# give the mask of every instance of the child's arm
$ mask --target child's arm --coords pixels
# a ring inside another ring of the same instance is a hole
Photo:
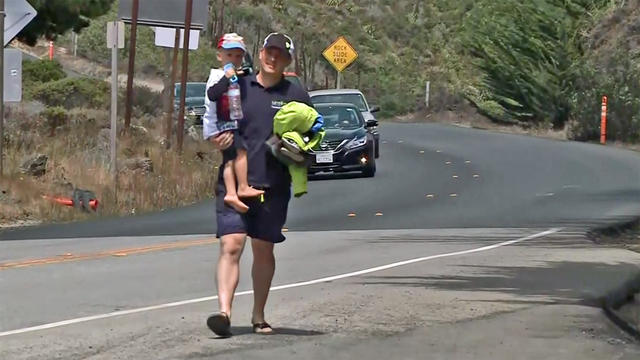
[[[210,101],[207,95],[207,91],[205,91],[205,113],[203,116],[203,133],[204,139],[207,139],[213,135],[219,133],[219,130],[217,126],[218,118],[217,120],[216,106],[215,102]],[[207,81],[207,90],[217,83],[224,75],[223,71],[218,69],[211,69],[209,78]]]
[[[217,101],[221,98],[224,93],[228,91],[228,89],[230,82],[229,78],[223,76],[217,83],[207,89],[207,96],[210,101]]]

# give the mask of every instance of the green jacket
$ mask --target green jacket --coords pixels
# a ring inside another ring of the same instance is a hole
[[[318,147],[325,135],[324,130],[320,130],[311,138],[306,141],[304,136],[311,128],[314,124],[318,116],[317,110],[305,104],[297,102],[289,102],[280,109],[276,114],[274,118],[274,132],[278,137],[293,140],[303,152],[307,152]],[[294,196],[299,197],[307,193],[307,167],[298,165],[289,165],[289,170],[292,180]]]

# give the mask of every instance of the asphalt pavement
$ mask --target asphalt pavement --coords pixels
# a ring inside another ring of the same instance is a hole
[[[584,236],[587,229],[640,214],[637,204],[640,191],[640,161],[636,153],[594,145],[556,141],[436,125],[384,124],[381,128],[381,156],[376,177],[367,179],[350,176],[321,177],[310,182],[309,194],[292,201],[286,233],[288,240],[276,248],[277,269],[267,309],[267,320],[276,328],[276,336],[251,335],[249,319],[251,309],[250,250],[243,257],[240,283],[232,317],[232,339],[217,339],[205,326],[206,315],[216,310],[214,272],[218,247],[211,200],[191,207],[119,219],[104,219],[73,224],[51,225],[0,232],[0,359],[240,359],[265,357],[316,359],[334,358],[411,359],[638,359],[640,346],[607,320],[598,307],[603,297],[640,272],[640,254],[620,249],[595,245]]]

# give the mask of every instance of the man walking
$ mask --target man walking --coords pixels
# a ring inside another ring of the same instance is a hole
[[[288,205],[291,195],[291,179],[287,167],[272,156],[265,142],[273,133],[273,117],[286,102],[295,101],[311,105],[310,99],[305,90],[284,79],[283,72],[292,60],[294,46],[292,40],[284,34],[272,33],[266,37],[259,54],[260,70],[257,74],[243,77],[239,80],[244,118],[239,122],[239,135],[246,146],[248,157],[248,181],[251,186],[265,191],[262,197],[247,201],[250,210],[245,214],[240,214],[223,202],[226,190],[220,174],[216,188],[216,207],[217,235],[220,239],[220,252],[217,270],[219,312],[212,315],[207,319],[208,328],[221,337],[231,336],[230,327],[233,297],[239,281],[239,260],[244,248],[246,237],[250,236],[253,255],[252,275],[254,294],[254,304],[251,321],[254,333],[271,334],[274,329],[266,322],[264,311],[275,268],[274,244],[286,240],[281,231],[286,220]],[[209,139],[217,149],[224,150],[232,144],[234,134],[227,132]]]

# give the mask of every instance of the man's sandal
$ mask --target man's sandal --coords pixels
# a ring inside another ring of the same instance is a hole
[[[253,326],[253,332],[257,334],[268,335],[270,335],[274,333],[274,331],[272,327],[266,322],[262,322],[260,323],[254,323]]]
[[[220,312],[212,315],[207,319],[207,325],[211,331],[212,331],[217,335],[221,337],[229,337],[232,335],[230,331],[230,319],[228,315],[224,312]]]

